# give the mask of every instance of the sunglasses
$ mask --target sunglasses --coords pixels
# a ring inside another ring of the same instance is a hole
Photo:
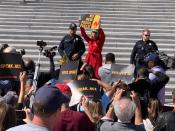
[[[151,36],[149,35],[144,35],[147,36]]]

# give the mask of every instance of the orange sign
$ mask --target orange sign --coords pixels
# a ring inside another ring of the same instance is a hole
[[[82,27],[88,29],[99,29],[100,25],[100,16],[98,15],[86,14],[81,16],[81,20],[79,21],[80,23],[80,27]]]

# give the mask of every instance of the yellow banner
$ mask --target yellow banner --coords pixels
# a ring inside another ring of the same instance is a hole
[[[100,25],[100,16],[99,15],[87,14],[83,14],[85,15],[81,15],[81,20],[79,21],[80,23],[80,27],[82,27],[86,29],[99,29]]]

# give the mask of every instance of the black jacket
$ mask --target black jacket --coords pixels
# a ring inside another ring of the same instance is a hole
[[[158,119],[157,117],[156,125],[154,131],[174,131],[175,129],[175,112],[164,112],[166,113],[159,114]]]
[[[85,51],[85,46],[83,41],[81,37],[80,36],[75,34],[76,35],[72,36],[68,34],[64,36],[59,45],[58,50],[59,54],[63,57],[64,54],[66,54],[69,58],[71,60],[72,55],[76,53],[78,53],[80,57],[81,59],[81,57]]]
[[[136,82],[134,82],[130,84],[129,85],[130,89],[128,90],[132,91],[133,90],[138,93],[143,97],[145,93],[146,92],[148,91],[151,98],[157,98],[157,94],[161,88],[167,84],[169,80],[169,76],[168,76],[165,74],[161,72],[155,72],[157,73],[153,73],[157,76],[158,79],[157,79],[153,81],[149,80],[148,78],[144,79],[141,79]]]
[[[136,64],[136,62],[143,61],[145,56],[149,53],[151,52],[158,51],[158,48],[155,42],[150,40],[149,40],[146,42],[142,41],[144,40],[139,40],[139,42],[138,40],[133,48],[130,59],[130,63],[132,64]]]

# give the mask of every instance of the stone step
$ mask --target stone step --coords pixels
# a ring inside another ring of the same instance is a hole
[[[1,25],[5,25],[10,23],[17,24],[19,23],[20,25],[27,24],[27,25],[30,24],[38,24],[36,25],[45,24],[52,25],[52,23],[56,23],[60,25],[63,24],[67,25],[68,24],[71,22],[77,23],[77,20],[72,20],[59,18],[61,19],[55,18],[50,18],[47,20],[44,18],[40,19],[42,18],[35,18],[33,19],[29,18],[23,19],[25,18],[15,18],[11,17],[7,18],[3,17],[4,18],[0,18]],[[161,20],[151,21],[145,21],[143,22],[140,20],[132,20],[132,22],[129,22],[130,19],[124,20],[111,20],[113,19],[106,20],[104,17],[101,22],[102,22],[102,26],[112,25],[113,24],[115,25],[124,24],[122,25],[127,24],[131,24],[129,25],[133,26],[137,25],[141,21],[143,25],[148,24],[146,25],[151,24],[151,26],[155,25],[155,23],[157,27],[160,26],[167,27],[171,28],[167,25],[171,25],[170,26],[175,28],[175,23],[174,25],[175,19],[170,21],[168,19],[166,22]],[[142,29],[138,29],[138,27],[135,29],[130,29],[128,26],[128,29],[134,31],[140,30]],[[117,30],[122,31],[124,32],[123,28],[121,26],[121,30],[120,28]],[[161,29],[155,29],[155,31],[159,31]],[[172,32],[175,30],[168,30]],[[57,27],[60,28],[64,28],[62,27]],[[59,23],[56,22],[60,21],[59,22]],[[110,29],[109,26],[108,28]],[[7,21],[8,19],[8,23]],[[165,31],[164,33],[166,33]]]
[[[64,25],[61,23],[49,23],[43,22],[42,24],[37,22],[33,22],[33,23],[29,21],[28,23],[26,22],[12,22],[0,23],[0,27],[7,27],[9,26],[10,28],[18,28],[18,29],[22,28],[39,29],[43,28],[44,29],[50,28],[52,29],[56,27],[61,28],[65,28],[66,30],[68,26],[71,22],[75,22],[73,21],[68,22],[70,23],[65,23]],[[110,24],[108,24],[102,23],[103,28],[113,29],[117,31],[118,26],[120,26],[120,28],[125,30],[130,29],[135,30],[133,29],[139,30],[137,29],[143,30],[143,28],[148,27],[150,28],[148,29],[153,29],[157,30],[157,29],[161,30],[159,29],[166,30],[164,29],[168,30],[167,29],[171,31],[175,29],[175,25],[171,24],[171,25],[143,25],[140,24],[136,25],[119,24],[117,23],[111,26]],[[61,26],[63,27],[58,27]],[[108,26],[110,25],[110,27]],[[15,27],[14,26],[15,24]]]
[[[24,44],[24,46],[30,42],[28,42],[25,44],[26,41],[29,41],[35,45],[37,44],[35,43],[39,40],[43,40],[50,43],[52,45],[59,44],[61,39],[62,39],[62,36],[58,37],[55,38],[55,37],[51,39],[49,38],[43,37],[45,38],[41,37],[37,37],[39,38],[33,37],[35,38],[31,37],[17,37],[9,36],[8,39],[8,41],[5,36],[4,37],[0,37],[1,38],[0,41],[1,43],[5,43],[9,44],[7,43],[18,44],[20,42]],[[118,41],[120,43],[126,43],[130,42],[130,45],[129,46],[125,46],[123,47],[128,47],[132,49],[135,44],[137,38],[136,38],[132,40],[128,40],[127,38],[119,39],[114,39],[110,38],[112,39],[106,39],[105,45],[104,45],[105,47],[104,48],[109,45],[116,48],[117,47],[118,49],[119,45],[117,45]],[[153,40],[156,41],[156,42],[159,47],[159,43],[172,43],[173,45],[174,41],[169,41],[163,40],[165,41],[161,40],[163,41]],[[171,48],[172,48],[171,51],[172,52],[168,52],[166,53],[171,55],[174,54],[173,50],[175,48],[170,46],[170,47],[169,46],[169,44],[164,44],[167,45],[167,49],[168,47]],[[160,47],[160,51],[163,48],[165,47]],[[25,42],[22,42],[23,41]],[[111,44],[112,43],[114,44]]]
[[[70,8],[70,5],[60,4],[61,5],[51,6],[36,5],[26,6],[19,6],[19,8],[15,8],[16,6],[9,5],[11,6],[4,5],[0,5],[0,11],[4,11],[5,9],[9,11],[22,12],[20,11],[27,12],[33,12],[31,11],[35,10],[39,12],[47,12],[64,11],[62,10],[69,12],[73,11],[77,12],[78,10],[82,11],[86,11],[89,12],[90,10],[94,11],[95,8],[99,10],[95,10],[95,11],[99,12],[97,11],[108,13],[112,11],[117,12],[125,13],[134,12],[138,13],[139,10],[140,12],[139,13],[148,13],[153,12],[153,14],[156,13],[168,13],[172,14],[175,9],[171,6],[167,5],[164,5],[164,10],[162,10],[161,11],[162,5],[156,6],[152,6],[151,8],[147,7],[146,6],[141,8],[137,7],[128,7],[126,11],[126,7],[121,5],[115,6],[110,5],[106,6],[100,5],[93,6],[85,5],[87,6],[83,5],[77,6],[79,5],[72,5]],[[160,10],[158,10],[159,8]]]
[[[138,7],[128,8],[127,10],[124,8],[122,8],[122,5],[117,6],[113,6],[113,9],[110,4],[109,7],[110,8],[102,7],[98,6],[94,7],[88,5],[86,6],[80,5],[79,7],[78,5],[73,7],[73,5],[69,6],[61,5],[59,7],[59,5],[48,7],[50,6],[43,6],[39,4],[38,5],[38,6],[31,5],[31,8],[25,6],[22,8],[13,8],[18,6],[13,5],[10,7],[9,7],[5,5],[3,9],[2,5],[0,5],[1,8],[0,11],[5,12],[5,8],[7,11],[7,13],[15,13],[11,11],[14,11],[23,14],[29,13],[33,13],[33,11],[37,11],[36,14],[44,12],[54,13],[55,14],[58,10],[60,13],[64,11],[65,13],[70,12],[79,13],[86,12],[90,12],[103,13],[104,11],[104,14],[111,13],[112,11],[114,12],[118,12],[121,14],[126,14],[124,15],[135,13],[132,15],[144,14],[149,15],[147,14],[154,15],[152,14],[157,14],[161,15],[161,13],[171,15],[174,13],[174,8],[172,7],[166,6],[164,5],[165,10],[162,10],[162,5],[149,8],[145,7],[140,8]],[[113,15],[117,15],[119,14],[115,14]],[[24,8],[26,9],[23,9]],[[24,12],[21,12],[22,11]],[[139,11],[141,12],[138,12]]]
[[[59,20],[59,23],[70,23],[70,21],[78,22],[76,21],[78,20],[74,18],[76,17],[69,17],[71,18],[63,16],[62,17],[54,16],[50,16],[49,19],[45,19],[49,17],[46,17],[46,18],[42,16],[40,18],[40,16],[32,18],[34,17],[31,16],[26,18],[25,15],[16,14],[14,15],[4,15],[6,14],[0,16],[4,16],[0,18],[1,21],[6,21],[7,19],[11,22],[15,21],[24,22],[48,22],[46,23],[53,22],[58,22]],[[158,25],[163,24],[167,24],[169,21],[169,24],[173,24],[174,21],[175,23],[175,19],[169,18],[165,19],[159,18],[161,19],[156,19],[150,18],[146,19],[145,17],[145,19],[139,18],[120,18],[116,17],[118,18],[105,17],[105,15],[100,17],[102,18],[102,23],[109,24],[125,23],[132,22],[129,24],[134,25],[135,23],[142,22],[142,24],[143,24],[147,23],[146,24],[150,23],[149,24],[153,23],[153,24],[157,23]]]
[[[120,20],[118,21],[123,20],[138,20],[142,21],[147,20],[160,21],[158,20],[162,21],[166,21],[165,20],[169,21],[173,21],[174,19],[174,17],[168,16],[169,15],[162,17],[164,18],[159,17],[155,19],[155,17],[147,16],[149,17],[143,16],[138,16],[140,17],[133,15],[135,16],[129,16],[127,17],[121,14],[121,16],[111,17],[113,16],[107,16],[106,14],[102,14],[101,16],[103,20],[114,21],[118,22],[116,21]],[[39,15],[31,13],[32,14],[26,14],[24,15],[26,16],[15,13],[15,15],[11,14],[5,15],[7,14],[0,14],[2,16],[4,17],[2,18],[26,18],[41,19],[56,19],[77,20],[76,18],[78,18],[78,15],[74,16],[58,15],[60,14],[47,16],[45,15]],[[83,14],[85,14],[84,12]],[[164,19],[165,18],[167,19]]]
[[[35,35],[33,36],[40,35],[38,36],[43,35],[43,36],[45,35],[58,36],[62,36],[68,32],[68,30],[41,30],[43,31],[39,30],[32,30],[22,29],[24,30],[20,29],[21,30],[17,29],[9,29],[3,30],[5,29],[0,29],[0,31],[4,36],[4,34],[9,35],[22,35],[20,34],[25,35],[31,36]],[[127,32],[120,32],[108,31],[104,28],[105,33],[107,37],[108,38],[112,37],[116,37],[117,40],[117,37],[115,36],[125,37],[125,38],[132,37],[132,38],[136,37],[141,34],[140,33],[136,34],[138,33],[129,32],[125,31]],[[157,39],[155,38],[160,38],[161,36],[161,39],[174,39],[175,37],[173,33],[162,33],[158,32],[160,33],[152,33],[152,38]],[[78,32],[77,30],[77,34],[80,34],[79,30]],[[88,34],[91,34],[89,33],[91,32],[87,31]]]
[[[142,16],[140,15],[144,15],[147,19],[147,17],[154,19],[155,17],[159,17],[163,19],[164,18],[168,17],[171,18],[171,17],[174,18],[174,13],[170,14],[167,16],[165,16],[169,13],[163,15],[165,15],[164,17],[161,13],[159,14],[155,14],[157,13],[153,14],[154,13],[147,14],[135,14],[131,13],[125,14],[117,14],[121,12],[116,12],[117,16],[116,14],[114,17],[118,18],[117,17],[121,18],[119,17],[126,17],[131,18],[135,17],[136,18]],[[58,15],[63,16],[69,16],[71,15],[78,20],[78,17],[85,13],[87,11],[78,12],[77,10],[77,13],[67,12],[63,13],[59,12],[53,13],[55,12],[51,13],[53,12],[38,12],[36,15],[35,13],[36,17],[37,17],[49,15],[50,17],[57,16],[55,15],[60,16]],[[34,14],[33,15],[30,13],[25,12],[21,13],[20,11],[20,13],[12,11],[13,12],[0,11],[2,17],[3,16],[16,16],[18,17],[26,15],[24,16],[28,17],[32,17]],[[112,14],[113,12],[108,14],[104,14],[104,12],[96,12],[90,11],[92,12],[87,12],[93,14],[95,13],[100,15],[104,15],[106,17],[111,17],[113,16]]]
[[[118,48],[118,47],[120,48],[121,47],[123,48],[128,47],[133,48],[133,47],[135,43],[137,38],[134,39],[136,40],[132,40],[128,42],[129,41],[124,41],[124,39],[122,39],[116,38],[116,41],[105,41],[105,43],[104,47],[106,47],[106,45],[110,45],[110,46]],[[8,43],[11,44],[16,44],[16,46],[24,46],[28,47],[28,46],[32,48],[30,44],[32,44],[36,45],[35,42],[36,44],[36,40],[28,39],[21,39],[23,40],[19,39],[1,39],[1,42],[3,42],[3,41]],[[163,48],[167,47],[168,48],[174,48],[175,44],[174,46],[174,41],[167,41],[167,42],[165,45],[163,39],[161,43],[161,41],[156,41],[157,45],[160,49]],[[57,40],[50,40],[45,42],[49,43],[47,44],[50,45],[54,45],[59,43],[59,41]],[[59,37],[60,40],[63,37]],[[24,44],[25,42],[25,46]]]
[[[36,43],[36,41],[34,40],[22,40],[24,41],[18,40],[13,40],[9,39],[6,41],[10,44],[13,44],[18,47],[23,46],[24,46],[24,42],[25,44],[25,46],[31,48],[33,48],[33,45],[30,45]],[[118,48],[116,47],[121,47],[125,48],[126,47],[131,47],[132,49],[134,43],[130,43],[132,42],[128,43],[123,41],[121,42],[105,42],[105,43],[104,47],[106,45],[110,45],[111,48],[111,46],[114,47]],[[175,46],[175,44],[167,43],[168,44],[161,43],[157,43],[157,45],[160,49],[163,48],[167,47],[168,48],[174,48]],[[53,45],[58,44],[58,41],[51,40],[53,41],[46,41],[48,45]],[[0,40],[4,41],[7,39],[2,39]],[[87,43],[86,41],[83,42]]]
[[[72,1],[71,0],[64,2],[66,1],[62,1],[58,0],[60,1],[42,1],[26,3],[22,2],[23,3],[25,3],[20,5],[23,6],[29,6],[34,5],[38,6],[39,5],[48,6],[52,5],[50,6],[55,6],[60,4],[65,5],[72,5],[76,6],[77,4],[77,6],[82,5],[86,6],[89,5],[97,7],[100,6],[108,7],[109,5],[116,6],[122,5],[123,6],[127,9],[127,7],[133,7],[131,6],[137,7],[139,6],[146,7],[148,6],[149,8],[153,6],[158,6],[163,5],[173,7],[170,5],[174,4],[174,1],[166,1],[162,2],[153,1],[138,1],[136,2],[132,1],[134,2],[128,1],[115,1],[117,0],[113,1],[112,0],[110,1],[79,1],[81,0],[75,1],[76,0]],[[5,1],[1,1],[2,5],[4,3],[8,3],[11,5],[17,4],[15,5],[20,4],[18,3],[22,1],[21,0],[17,2],[13,1],[9,1],[9,2],[7,0]],[[28,1],[30,0],[26,0]],[[5,4],[7,5],[9,4]],[[130,6],[127,6],[128,5]]]

